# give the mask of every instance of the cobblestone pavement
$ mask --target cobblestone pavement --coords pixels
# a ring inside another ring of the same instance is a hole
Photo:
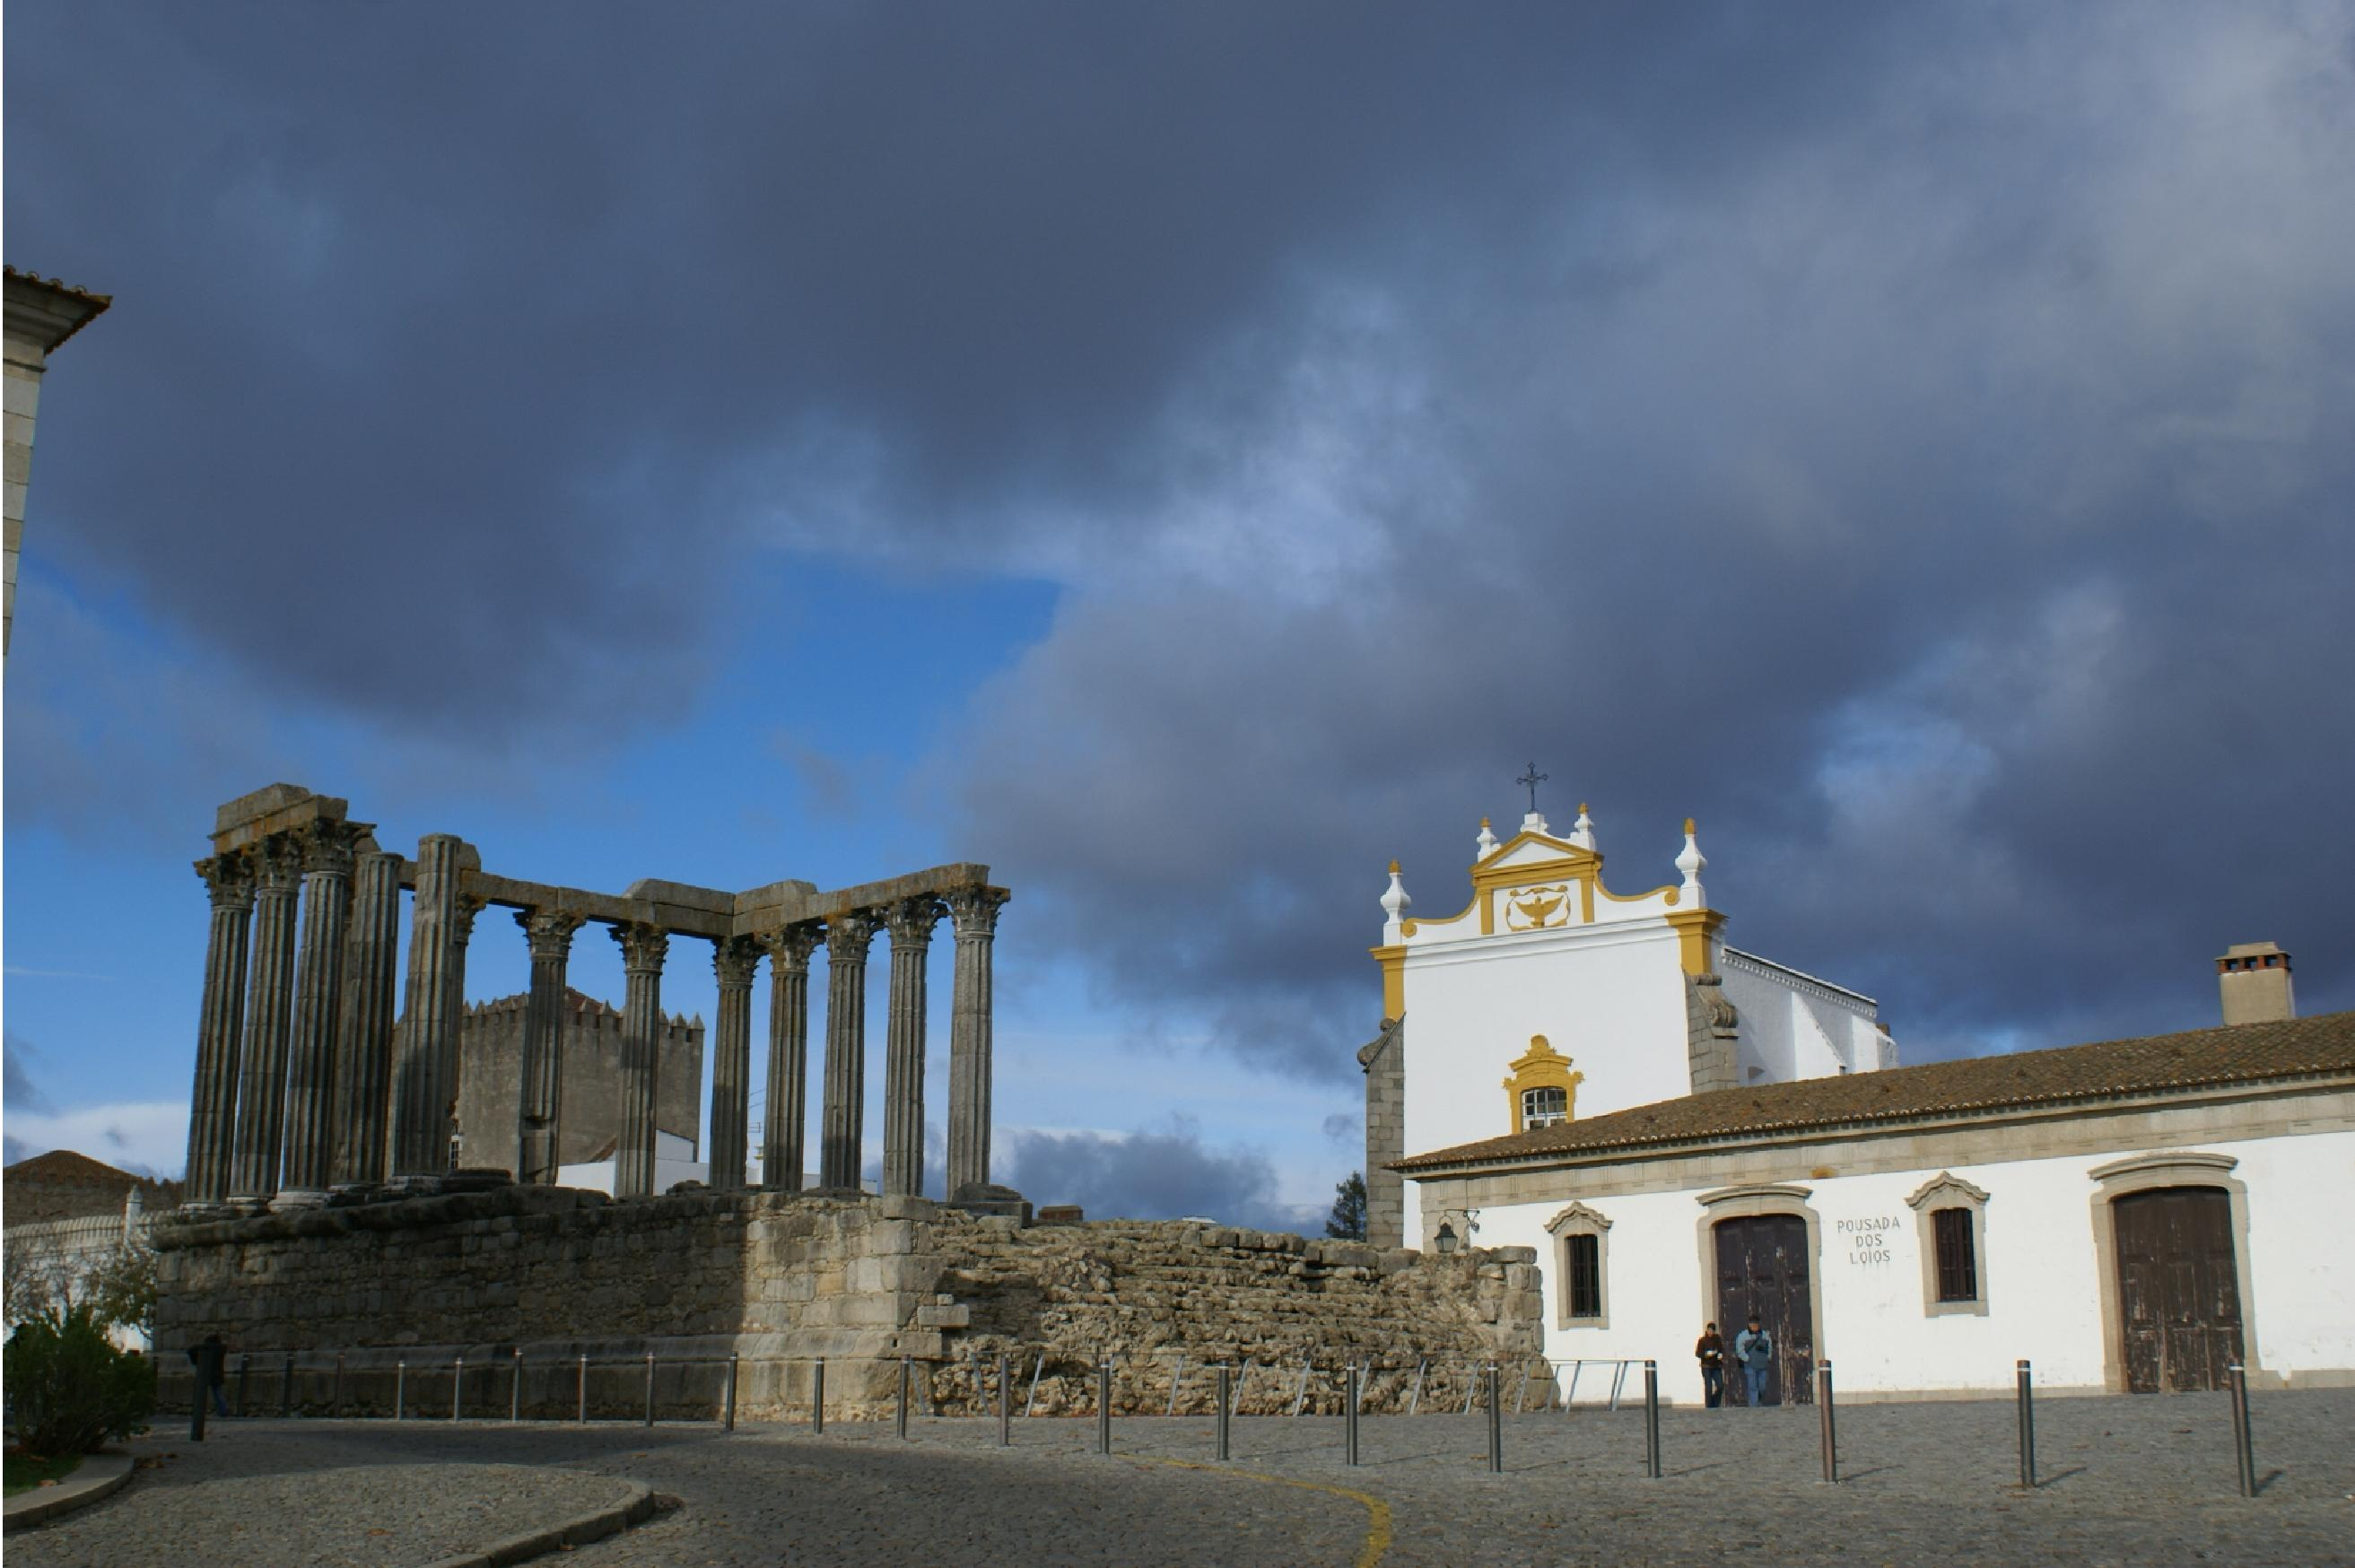
[[[2355,1390],[2259,1395],[2254,1418],[2263,1495],[2238,1497],[2228,1410],[2222,1396],[2045,1401],[2037,1407],[2041,1487],[2019,1492],[2012,1406],[2004,1402],[1846,1406],[1838,1413],[1843,1484],[1822,1486],[1813,1409],[1663,1413],[1664,1479],[1643,1477],[1641,1416],[1590,1411],[1506,1418],[1504,1475],[1487,1474],[1481,1417],[1367,1418],[1359,1468],[1343,1466],[1337,1419],[1249,1418],[1234,1423],[1234,1464],[1213,1467],[1208,1418],[1124,1418],[1115,1423],[1114,1456],[1095,1455],[1092,1419],[1016,1422],[1014,1450],[996,1450],[994,1421],[917,1419],[905,1444],[886,1424],[834,1425],[819,1439],[796,1427],[523,1426],[480,1424],[236,1423],[194,1464],[175,1460],[157,1479],[277,1487],[272,1512],[310,1510],[346,1557],[249,1553],[205,1532],[114,1538],[109,1563],[423,1562],[441,1549],[423,1541],[364,1557],[328,1516],[416,1520],[513,1485],[517,1507],[544,1505],[506,1466],[540,1466],[539,1477],[623,1476],[682,1499],[683,1510],[567,1557],[573,1568],[736,1564],[1075,1563],[1403,1564],[1510,1563],[1711,1564],[1732,1556],[1766,1563],[2355,1563]],[[44,1545],[27,1563],[96,1561]],[[137,1492],[94,1510],[86,1529],[133,1507]],[[11,1540],[11,1558],[41,1534]],[[516,1518],[502,1534],[545,1521]]]

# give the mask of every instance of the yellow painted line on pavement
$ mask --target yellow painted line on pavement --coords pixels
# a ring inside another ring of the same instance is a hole
[[[1126,1455],[1132,1462],[1158,1464],[1323,1492],[1354,1501],[1368,1510],[1369,1527],[1353,1568],[1373,1568],[1381,1561],[1391,1542],[1391,1511],[1386,1502],[1369,1493],[1330,1484],[1298,1479],[1222,1465],[1141,1455]]]

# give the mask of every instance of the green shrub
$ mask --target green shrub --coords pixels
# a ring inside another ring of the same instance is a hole
[[[52,1456],[83,1454],[143,1429],[155,1404],[156,1379],[153,1363],[144,1354],[118,1349],[109,1339],[91,1307],[80,1306],[27,1319],[6,1340],[4,1375],[19,1442],[33,1454]]]

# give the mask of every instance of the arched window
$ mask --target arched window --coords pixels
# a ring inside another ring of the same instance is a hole
[[[1971,1183],[1943,1170],[1906,1200],[1917,1215],[1917,1245],[1922,1261],[1924,1316],[1986,1316],[1988,1310],[1986,1272],[1985,1212],[1989,1194]]]
[[[1559,1086],[1543,1086],[1524,1090],[1521,1094],[1521,1119],[1524,1129],[1532,1129],[1567,1121],[1569,1117],[1569,1097],[1566,1090]]]
[[[1575,1114],[1575,1092],[1584,1075],[1572,1070],[1572,1061],[1552,1049],[1543,1035],[1531,1036],[1529,1051],[1509,1063],[1510,1075],[1503,1081],[1513,1132],[1517,1133],[1569,1121]]]

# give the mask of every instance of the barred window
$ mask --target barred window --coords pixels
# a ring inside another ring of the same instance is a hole
[[[1567,1267],[1567,1317],[1573,1318],[1597,1318],[1603,1315],[1600,1237],[1593,1234],[1573,1234],[1565,1238],[1565,1253]]]
[[[1524,1129],[1533,1129],[1568,1120],[1568,1094],[1562,1087],[1533,1087],[1521,1093]]]
[[[1977,1264],[1975,1253],[1972,1211],[1959,1206],[1936,1209],[1932,1212],[1937,1272],[1937,1299],[1941,1302],[1967,1302],[1978,1299]]]

